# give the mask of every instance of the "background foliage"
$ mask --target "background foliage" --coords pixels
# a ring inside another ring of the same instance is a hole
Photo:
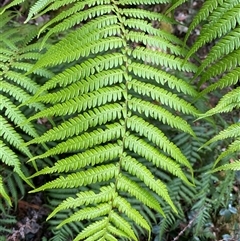
[[[2,219],[0,223],[2,238],[12,239],[35,240],[40,228],[38,223],[48,214],[46,227],[53,232],[47,237],[43,235],[42,240],[179,240],[240,240],[239,221],[239,173],[230,171],[239,169],[239,102],[239,41],[240,1],[205,1],[191,23],[183,41],[175,35],[172,26],[177,23],[174,17],[174,10],[186,1],[97,1],[93,0],[79,1],[39,1],[30,6],[27,1],[14,1],[2,8],[0,49],[1,69],[1,121],[1,170],[0,183]],[[13,234],[10,227],[15,221],[15,213],[10,207],[14,201],[15,209],[24,203],[19,200],[28,192],[45,192],[46,213],[36,212],[24,219],[24,226]],[[187,41],[190,35],[200,24],[202,32],[192,46]],[[18,3],[28,16],[23,25],[14,13],[18,11]],[[198,51],[206,45],[212,46],[204,59],[199,59]],[[219,100],[214,106],[210,106],[214,97]],[[30,225],[30,231],[25,228]]]

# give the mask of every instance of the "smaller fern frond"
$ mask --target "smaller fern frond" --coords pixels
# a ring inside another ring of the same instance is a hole
[[[212,173],[213,172],[225,171],[230,170],[236,171],[240,170],[240,160],[236,160],[238,161],[231,162],[233,163],[225,164],[217,168],[213,169]]]
[[[221,153],[216,160],[214,164],[215,167],[220,161],[222,159],[232,154],[239,153],[240,151],[240,138],[238,138],[228,146],[226,150]]]
[[[200,96],[208,93],[217,89],[217,88],[222,89],[226,87],[234,85],[239,81],[240,77],[240,67],[238,67],[236,68],[231,70],[231,72],[230,72],[225,75],[219,80],[215,83],[209,86],[203,90],[200,94]],[[209,70],[208,71],[209,73]]]
[[[225,138],[230,138],[239,137],[240,135],[240,123],[237,123],[230,125],[228,128],[223,130],[218,134],[208,141],[205,145],[208,145],[212,143],[217,141],[227,139]]]
[[[235,4],[236,5],[229,9],[225,12],[223,8],[218,7],[217,9],[221,12],[222,10],[223,14],[219,16],[218,15],[218,19],[210,23],[205,25],[202,30],[201,34],[199,38],[195,43],[187,55],[186,59],[187,59],[201,47],[205,44],[219,37],[219,38],[228,33],[237,26],[237,23],[239,19],[240,5],[240,4],[235,3]]]
[[[6,191],[3,183],[3,179],[1,175],[0,177],[0,194],[7,202],[9,206],[12,206],[12,202],[10,197],[9,196]]]
[[[189,37],[191,33],[200,22],[208,18],[210,14],[211,13],[217,8],[218,4],[222,3],[224,1],[220,0],[209,0],[204,2],[202,7],[200,9],[188,28],[188,31],[185,37],[185,41],[183,42],[187,43],[186,42]]]
[[[218,113],[230,112],[231,111],[235,108],[239,108],[240,104],[240,87],[236,87],[238,88],[232,90],[222,97],[216,106],[212,109],[206,112],[202,117],[206,117]]]

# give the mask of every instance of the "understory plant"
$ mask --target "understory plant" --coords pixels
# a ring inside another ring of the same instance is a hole
[[[3,213],[14,200],[16,207],[18,198],[17,189],[21,190],[22,197],[27,189],[32,193],[45,191],[51,211],[46,220],[53,233],[51,240],[156,240],[177,240],[182,234],[182,240],[214,240],[221,239],[212,230],[221,209],[235,206],[232,196],[236,173],[228,170],[239,170],[240,124],[237,113],[240,101],[239,74],[240,0],[206,0],[192,21],[184,40],[175,35],[171,28],[177,23],[174,17],[175,8],[188,1],[148,0],[37,0],[30,7],[24,24],[17,23],[11,10],[28,1],[16,0],[1,9],[0,65],[1,69],[0,102],[1,109],[0,194],[6,202],[0,201]],[[201,28],[199,37],[191,47],[187,41],[190,35],[200,24]],[[208,44],[212,46],[205,59],[201,61],[197,55],[198,50]],[[40,186],[34,188],[34,180],[40,176],[47,180]],[[213,95],[220,100],[212,109],[208,104]],[[40,18],[48,20],[37,26]],[[238,209],[229,209],[232,214],[237,213]],[[218,188],[213,187],[213,183],[218,183]],[[220,175],[219,171],[224,172],[224,178]],[[235,118],[229,120],[227,114]],[[235,231],[230,236],[238,235]]]

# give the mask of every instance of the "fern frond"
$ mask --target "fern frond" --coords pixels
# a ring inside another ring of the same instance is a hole
[[[9,206],[12,206],[12,202],[11,199],[7,193],[3,184],[3,179],[1,175],[0,178],[0,195],[7,201]]]
[[[210,13],[212,13],[217,7],[217,6],[223,2],[222,0],[214,0],[210,1],[205,1],[195,17],[188,28],[188,31],[185,37],[185,42],[189,37],[191,33],[199,23],[203,21],[209,17]]]
[[[216,166],[219,161],[227,156],[231,155],[229,154],[239,153],[240,149],[240,139],[238,138],[228,146],[226,150],[221,153],[216,160],[214,166]]]
[[[240,29],[239,27],[237,27],[231,31],[220,39],[218,43],[213,47],[207,57],[202,63],[197,72],[196,75],[197,76],[209,65],[215,63],[220,59],[223,63],[228,56],[230,54],[235,50],[238,50],[240,46],[238,39],[239,39]],[[203,77],[202,77],[199,84],[200,85],[204,82]],[[218,74],[223,73],[224,73],[224,71],[223,71]],[[239,56],[236,56],[236,61],[238,57]],[[225,61],[225,66],[227,66],[226,62]],[[215,64],[211,67],[214,68]],[[230,67],[232,68],[231,64],[228,68]]]
[[[193,171],[191,165],[174,142],[171,142],[168,136],[163,134],[162,127],[170,127],[189,135],[195,136],[191,126],[183,117],[188,115],[199,116],[199,111],[190,102],[192,97],[196,97],[198,93],[183,77],[178,77],[177,71],[197,72],[196,66],[190,63],[183,64],[187,51],[183,46],[183,42],[169,32],[153,27],[152,21],[174,23],[169,17],[138,8],[134,4],[147,1],[127,1],[111,2],[107,0],[73,1],[68,0],[65,5],[59,1],[38,1],[31,10],[29,17],[64,7],[64,11],[60,11],[41,29],[39,34],[43,34],[43,45],[50,36],[59,33],[63,34],[61,40],[51,47],[46,52],[28,72],[30,74],[37,73],[38,69],[53,67],[57,74],[48,78],[45,83],[36,91],[32,99],[26,101],[27,105],[42,103],[48,107],[27,119],[30,121],[45,117],[51,118],[55,126],[40,136],[28,141],[26,145],[49,144],[49,149],[30,159],[32,161],[56,155],[56,163],[35,173],[32,177],[54,173],[58,174],[54,178],[31,192],[35,192],[47,189],[51,192],[55,189],[72,189],[76,194],[66,198],[62,198],[52,205],[57,206],[50,215],[51,220],[62,215],[65,209],[73,209],[73,213],[59,225],[61,230],[68,229],[72,225],[89,219],[89,223],[80,231],[76,229],[76,240],[121,240],[126,238],[130,240],[138,240],[136,224],[142,233],[150,235],[150,219],[156,220],[153,212],[157,211],[162,217],[165,213],[159,203],[170,206],[174,212],[178,211],[170,195],[164,178],[158,173],[163,173],[170,178],[175,175],[189,185]],[[153,3],[165,3],[166,1],[153,0]],[[190,174],[186,175],[182,168],[186,168]],[[95,187],[90,192],[88,187]],[[139,210],[142,203],[145,207]],[[68,30],[68,35],[62,32]],[[112,189],[105,192],[108,187]]]
[[[213,172],[217,172],[222,171],[231,170],[235,171],[240,170],[240,160],[239,160],[232,162],[233,163],[226,164],[214,169]]]
[[[222,131],[207,142],[206,145],[210,145],[209,144],[217,141],[226,139],[227,138],[239,137],[240,135],[240,123],[236,123],[230,126],[226,129],[222,130]]]
[[[240,95],[240,87],[237,88],[229,92],[221,98],[217,105],[212,109],[208,111],[204,114],[204,117],[212,115],[218,113],[230,112],[231,111],[235,108],[239,108],[240,102],[239,103]]]
[[[237,1],[235,6],[231,8],[226,12],[224,12],[224,8],[220,8],[220,6],[218,9],[221,14],[221,11],[223,15],[219,14],[218,19],[206,25],[202,28],[202,32],[199,38],[192,47],[188,54],[187,55],[187,59],[201,47],[205,44],[219,37],[221,37],[229,32],[237,26],[237,21],[238,23],[239,19],[240,6]]]
[[[234,85],[239,81],[240,77],[240,67],[235,68],[237,69],[232,69],[231,72],[228,73],[215,83],[209,86],[201,92],[201,95],[205,95],[205,94],[215,90],[218,88],[220,89],[224,89],[226,87]]]
[[[226,73],[232,70],[236,69],[240,62],[240,48],[238,48],[238,49],[229,54],[210,67],[209,68],[207,72],[202,75],[201,80],[199,83],[199,86],[203,83],[210,79],[223,73]]]

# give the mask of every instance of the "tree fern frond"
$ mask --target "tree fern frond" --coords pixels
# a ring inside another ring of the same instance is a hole
[[[189,62],[184,65],[181,57],[185,57],[187,52],[181,40],[169,32],[154,27],[152,21],[172,23],[171,18],[136,7],[135,3],[147,3],[147,1],[124,1],[114,2],[106,0],[92,1],[80,1],[68,0],[65,5],[59,1],[38,1],[32,8],[28,18],[55,9],[57,14],[41,29],[39,34],[43,34],[43,45],[52,34],[61,33],[61,39],[52,47],[47,47],[46,52],[28,72],[30,74],[38,73],[38,69],[52,68],[57,74],[42,79],[46,82],[34,93],[33,99],[25,101],[27,105],[41,103],[48,107],[29,117],[28,122],[45,117],[50,117],[54,127],[40,136],[28,141],[27,145],[43,144],[49,146],[47,150],[34,156],[30,161],[56,156],[56,164],[45,167],[31,176],[55,173],[54,178],[31,192],[35,192],[47,189],[52,193],[56,189],[73,189],[70,198],[62,197],[52,205],[57,206],[49,216],[62,230],[69,230],[71,225],[84,222],[84,226],[81,231],[76,227],[76,240],[138,240],[138,227],[143,234],[150,233],[150,219],[157,220],[154,214],[155,210],[164,217],[164,211],[159,203],[170,206],[174,212],[178,211],[164,181],[175,175],[189,185],[193,170],[187,159],[180,150],[160,128],[171,128],[195,136],[191,126],[184,118],[189,115],[198,116],[199,111],[187,100],[197,96],[197,92],[184,76],[175,72],[196,72],[196,66]],[[63,213],[65,209],[73,209],[68,219]],[[152,3],[170,3],[170,1],[153,0]],[[64,221],[59,224],[53,218],[62,217]],[[111,185],[112,193],[102,191]],[[60,230],[59,237],[63,239],[62,235]],[[147,61],[150,56],[153,61]],[[89,220],[87,225],[84,220]],[[144,208],[140,210],[142,203]],[[188,171],[183,170],[187,167]]]

